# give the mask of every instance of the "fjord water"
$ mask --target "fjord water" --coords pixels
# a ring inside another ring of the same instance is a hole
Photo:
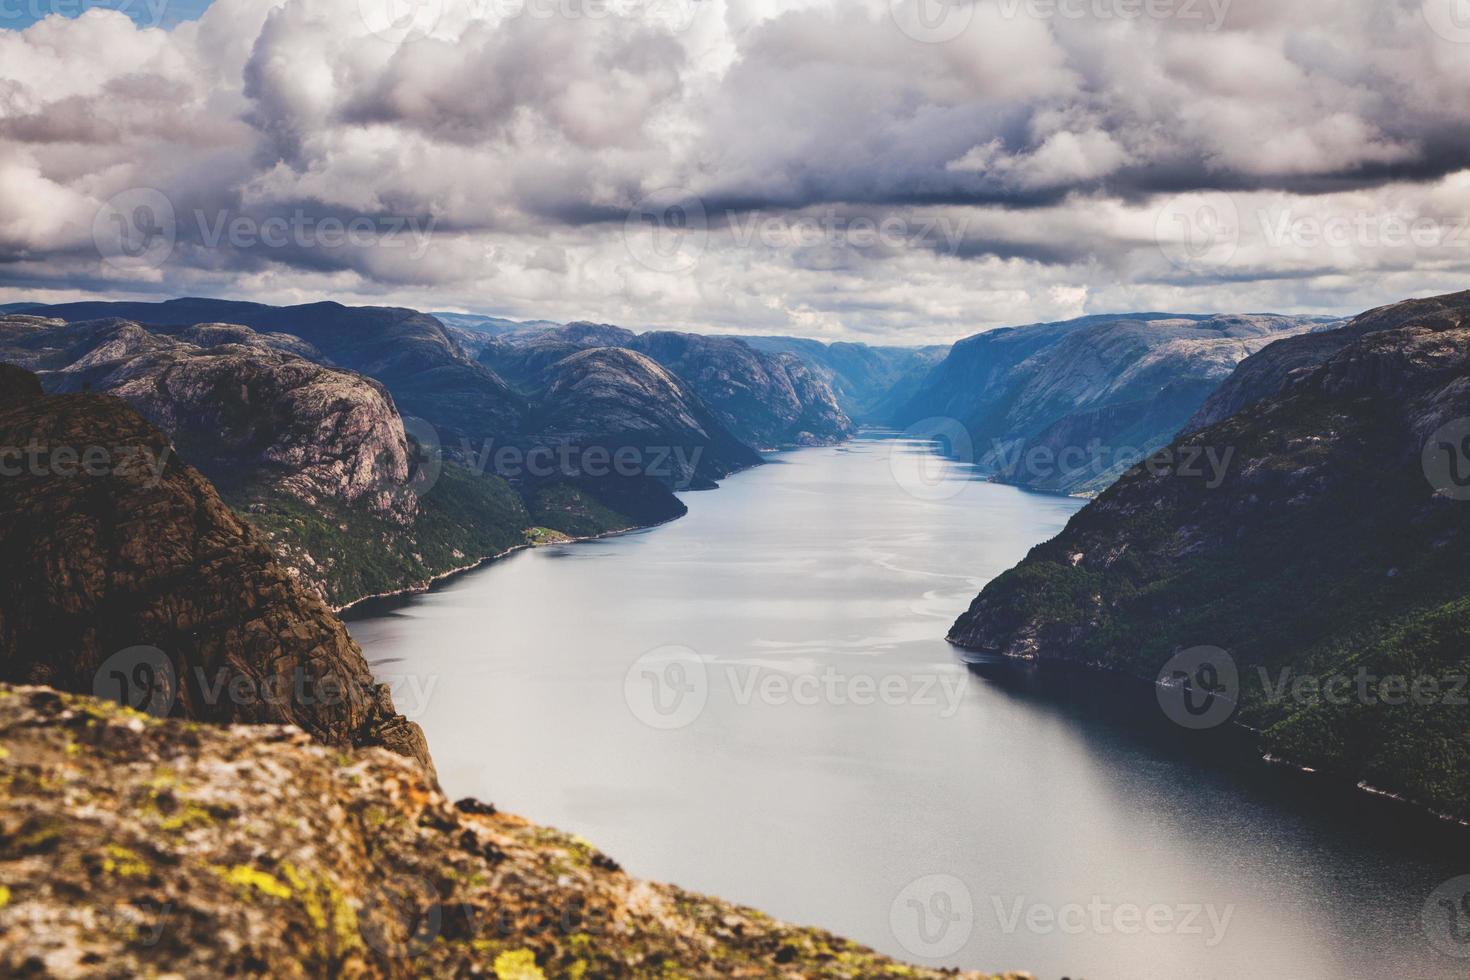
[[[473,797],[588,838],[638,876],[666,880],[839,933],[910,961],[1103,980],[1149,978],[1465,976],[1470,964],[1435,951],[1422,928],[1425,901],[1439,883],[1470,870],[1456,839],[1359,793],[1333,793],[1295,773],[1250,765],[1203,766],[1166,731],[1132,727],[1114,711],[970,674],[942,636],[981,586],[1061,528],[1082,502],[982,482],[915,441],[870,436],[843,447],[788,452],[710,492],[687,494],[688,517],[646,532],[519,553],[418,596],[377,604],[348,623],[380,677],[393,684],[399,709],[424,725],[446,793]]]

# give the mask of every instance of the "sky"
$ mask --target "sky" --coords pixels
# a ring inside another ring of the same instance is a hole
[[[1352,313],[1405,298],[1470,288],[1470,0],[286,0],[0,0],[0,302],[202,295],[285,303],[325,300],[556,320],[892,343],[942,343],[997,326],[1122,311]]]

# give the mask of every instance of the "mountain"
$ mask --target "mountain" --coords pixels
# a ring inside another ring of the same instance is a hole
[[[265,532],[278,556],[316,594],[338,607],[369,595],[426,585],[434,577],[521,544],[530,519],[517,494],[497,476],[476,477],[451,463],[424,458],[425,448],[411,442],[391,396],[381,384],[362,375],[305,359],[316,350],[290,334],[261,334],[239,325],[202,324],[164,334],[121,319],[76,323],[11,315],[0,319],[0,360],[43,370],[43,383],[51,392],[102,391],[122,397],[168,435],[182,457],[214,482],[224,498]]]
[[[822,930],[786,925],[752,909],[631,877],[587,842],[466,799],[452,805],[414,766],[378,750],[344,753],[315,746],[292,728],[212,728],[124,713],[116,704],[40,688],[0,686],[0,737],[5,747],[6,792],[0,798],[0,862],[6,933],[0,948],[0,973],[127,976],[432,977],[568,978],[697,977],[980,977],[904,965]]]
[[[680,488],[712,488],[715,480],[760,462],[760,456],[729,433],[688,384],[645,355],[623,348],[593,346],[560,359],[545,370],[545,386],[533,424],[543,441],[553,446],[604,447],[610,454],[627,449],[640,455],[639,471]]]
[[[646,332],[627,344],[687,380],[732,432],[749,445],[764,448],[797,445],[823,445],[849,438],[855,430],[828,386],[795,355],[762,353],[740,340],[666,331]]]
[[[916,393],[889,417],[895,425],[948,433],[957,421],[971,445],[949,447],[996,480],[1046,491],[1095,494],[1148,453],[1167,444],[1241,361],[1273,340],[1323,327],[1321,319],[1267,315],[1180,315],[1151,313],[1086,317],[1076,320],[996,330],[960,341],[927,376]]]
[[[1338,329],[1328,329],[1275,341],[1244,360],[1237,369],[1205,402],[1187,424],[1184,431],[1194,431],[1222,421],[1261,399],[1278,393],[1292,372],[1317,367],[1360,336],[1379,330],[1392,329],[1411,321],[1426,322],[1443,318],[1441,322],[1452,322],[1470,294],[1462,293],[1394,304],[1373,310],[1356,317]]]
[[[395,536],[390,527],[353,528],[354,512],[330,506],[317,513],[276,499],[262,512],[251,503],[252,519],[267,526],[290,548],[293,563],[306,568],[323,553],[330,566],[320,578],[334,599],[345,601],[367,594],[419,585],[432,576],[500,552],[523,539],[505,533],[518,508],[534,541],[562,535],[592,536],[668,520],[686,512],[674,494],[680,475],[620,474],[589,478],[586,467],[532,474],[525,461],[566,445],[566,433],[541,432],[539,419],[548,417],[545,405],[531,402],[546,386],[543,377],[514,389],[455,338],[462,330],[410,309],[350,308],[332,302],[288,307],[203,299],[182,299],[159,303],[83,303],[27,308],[28,314],[75,322],[99,318],[128,319],[158,345],[165,338],[201,337],[201,323],[218,330],[224,323],[256,331],[257,338],[293,337],[323,366],[347,369],[382,383],[410,425],[415,441],[446,460],[439,482],[451,481],[473,499],[465,506],[446,491],[432,538],[416,535],[423,548],[353,546]],[[644,406],[621,406],[604,399],[580,405],[579,438],[603,448],[612,444],[628,413],[643,413]],[[713,486],[713,474],[730,472],[712,459],[706,470],[692,474],[694,487]],[[679,432],[656,438],[644,432],[639,447],[685,445]],[[726,458],[759,461],[753,453],[724,448]],[[705,433],[709,446],[727,446],[727,433]],[[507,468],[495,465],[505,451],[517,462]],[[571,328],[566,336],[591,340],[594,334]],[[603,420],[587,413],[593,405],[608,411]],[[611,390],[634,391],[637,386],[620,388],[612,378]],[[119,347],[118,357],[139,351]]]
[[[624,348],[644,354],[683,379],[714,412],[723,427],[749,446],[760,448],[828,444],[849,438],[855,429],[826,383],[797,356],[760,352],[739,339],[665,331],[638,334],[618,326],[578,322],[552,330],[536,330],[501,337],[481,350],[480,358],[530,398],[541,382],[541,374],[553,363],[578,351],[593,347]]]
[[[913,396],[928,373],[950,350],[950,346],[899,347],[847,342],[826,343],[810,339],[775,336],[743,336],[738,338],[757,350],[775,354],[788,354],[798,357],[830,387],[838,404],[847,415],[856,421],[886,424],[895,410]]]
[[[419,727],[396,713],[389,690],[375,682],[356,644],[326,606],[296,583],[255,529],[235,515],[198,471],[180,461],[165,436],[119,398],[95,394],[37,395],[34,381],[8,367],[5,380],[9,394],[0,413],[0,446],[6,446],[9,470],[0,486],[0,555],[7,572],[0,584],[0,680],[89,692],[116,683],[137,685],[155,711],[204,721],[294,723],[327,745],[384,745],[432,769]]]
[[[29,313],[70,321],[121,318],[169,333],[209,322],[242,325],[261,332],[286,333],[310,344],[333,366],[352,370],[382,382],[392,394],[402,415],[422,418],[436,428],[440,442],[452,455],[519,428],[527,406],[494,372],[472,358],[435,318],[410,309],[345,306],[331,301],[283,308],[245,302],[188,298],[157,303],[78,303],[30,308]]]
[[[1289,372],[1278,390],[1227,419],[1183,436],[1150,464],[1135,468],[1076,515],[1059,537],[1035,548],[1021,564],[989,584],[951,630],[950,641],[966,648],[1038,661],[1103,667],[1151,681],[1177,652],[1210,648],[1222,705],[1238,702],[1237,720],[1259,732],[1263,751],[1398,793],[1445,812],[1470,817],[1470,703],[1460,690],[1470,668],[1470,530],[1465,451],[1470,409],[1470,292],[1373,311],[1330,338],[1341,347],[1320,365]],[[1206,457],[1228,462],[1222,470],[1199,465]]]
[[[562,324],[544,320],[517,321],[505,318],[481,315],[441,312],[433,312],[429,314],[446,326],[492,336],[545,329],[558,329]]]

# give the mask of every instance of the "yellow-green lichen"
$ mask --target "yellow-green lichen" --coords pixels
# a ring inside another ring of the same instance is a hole
[[[122,877],[140,877],[149,874],[149,867],[142,857],[130,849],[114,844],[108,844],[104,849],[106,855],[101,866],[104,872]]]
[[[228,868],[219,865],[213,866],[213,870],[228,883],[245,892],[255,891],[268,896],[285,899],[291,897],[291,889],[270,874],[248,865],[238,864]]]
[[[534,953],[528,949],[501,952],[496,958],[493,965],[496,976],[501,980],[545,980],[545,974],[536,963]]]

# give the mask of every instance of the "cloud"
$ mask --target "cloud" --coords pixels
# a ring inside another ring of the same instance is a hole
[[[1470,48],[1433,29],[1418,0],[1156,0],[1132,18],[1113,0],[978,0],[946,6],[937,25],[908,0],[433,0],[398,27],[360,0],[217,0],[198,21],[153,31],[105,9],[0,35],[0,297],[206,293],[278,301],[321,298],[676,327],[931,342],[991,326],[1123,308],[1345,312],[1410,295],[1464,286],[1470,246],[1454,228],[1470,211]],[[168,248],[148,237],[167,218]]]

